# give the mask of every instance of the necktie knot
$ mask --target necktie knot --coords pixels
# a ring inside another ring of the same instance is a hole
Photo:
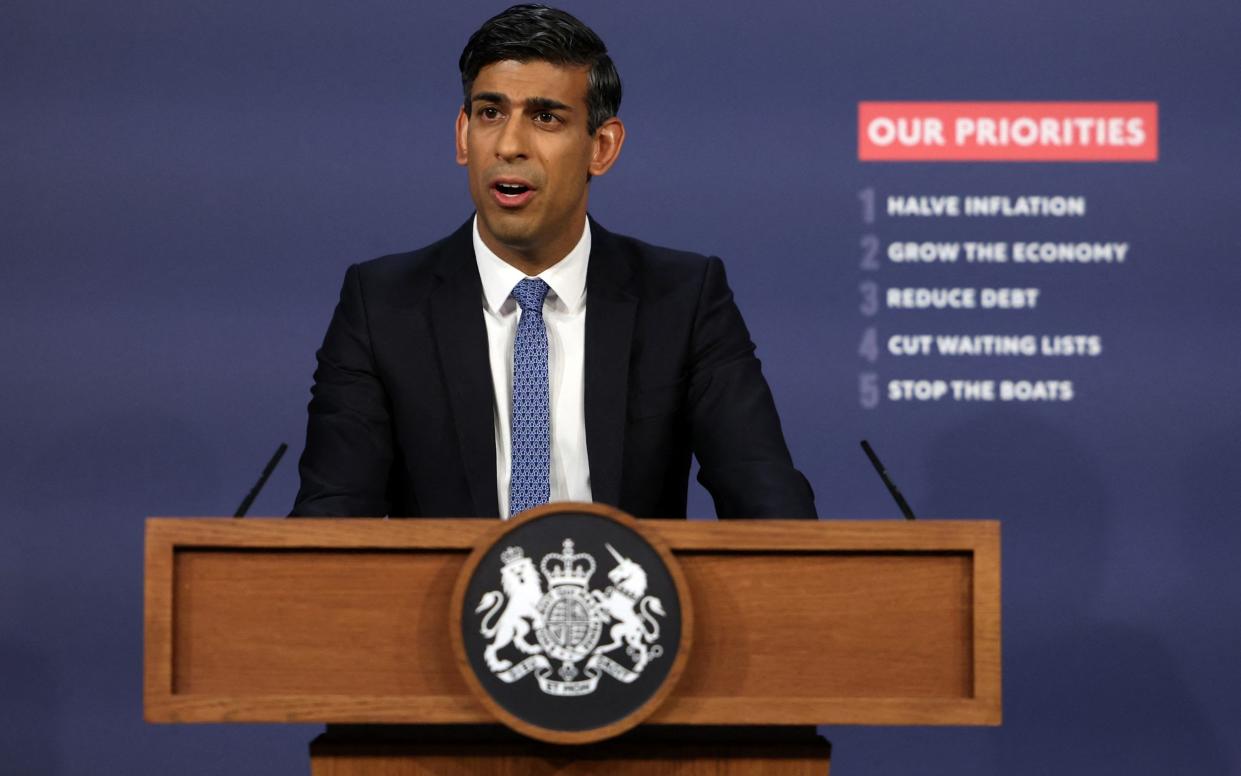
[[[541,313],[545,297],[551,289],[546,282],[538,278],[525,278],[515,285],[510,296],[516,300],[520,308],[524,311],[533,311]]]

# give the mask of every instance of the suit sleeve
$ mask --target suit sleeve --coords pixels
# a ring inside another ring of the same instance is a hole
[[[393,457],[391,404],[377,373],[359,268],[355,265],[347,271],[340,298],[318,354],[309,410],[306,444],[299,465],[300,487],[291,516],[386,516],[391,506],[386,490]]]
[[[691,369],[688,391],[692,446],[700,465],[699,480],[712,495],[719,518],[817,518],[812,491],[806,479],[792,464],[771,392],[763,376],[750,336],[727,283],[722,262],[714,257],[708,260],[694,323],[690,357]]]

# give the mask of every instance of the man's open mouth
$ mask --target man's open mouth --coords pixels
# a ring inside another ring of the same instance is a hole
[[[497,181],[492,184],[495,200],[503,208],[521,208],[534,196],[535,190],[525,183],[516,181]]]

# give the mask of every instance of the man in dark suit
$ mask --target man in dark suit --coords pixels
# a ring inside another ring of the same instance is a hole
[[[295,516],[508,516],[545,500],[590,500],[611,504],[640,517],[684,517],[691,454],[700,460],[699,479],[712,495],[719,517],[815,518],[813,496],[804,477],[792,466],[771,395],[718,259],[660,248],[608,232],[586,216],[590,180],[609,171],[624,144],[619,79],[600,38],[569,14],[539,6],[515,6],[490,20],[472,36],[460,60],[466,100],[456,124],[457,160],[466,168],[477,215],[446,239],[414,252],[389,256],[351,267],[318,358]]]

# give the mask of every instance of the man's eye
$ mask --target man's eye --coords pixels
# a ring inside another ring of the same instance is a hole
[[[498,109],[492,106],[485,106],[478,111],[478,115],[487,119],[494,119],[498,117],[499,113]]]
[[[535,114],[535,120],[539,123],[553,123],[559,120],[555,114],[546,111]]]

